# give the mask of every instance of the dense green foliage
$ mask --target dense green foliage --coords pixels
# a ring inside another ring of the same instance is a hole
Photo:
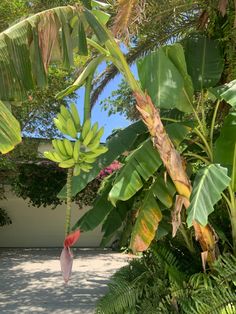
[[[210,313],[215,314],[224,313],[231,314],[235,313],[236,308],[235,287],[236,262],[235,257],[228,255],[221,257],[213,266],[214,274],[209,274],[200,272],[201,266],[200,261],[194,260],[187,254],[178,255],[178,250],[174,251],[167,243],[163,243],[151,248],[141,259],[137,258],[131,261],[129,265],[122,268],[112,276],[111,283],[109,283],[109,292],[99,302],[97,306],[97,313],[102,314],[148,313],[149,314],[189,313],[202,314]]]
[[[13,189],[16,195],[24,199],[28,199],[31,204],[36,207],[43,206],[52,206],[54,209],[57,205],[63,203],[56,197],[61,188],[66,182],[66,173],[51,164],[43,163],[39,165],[35,164],[23,164],[18,166],[17,176],[15,180],[14,179]]]

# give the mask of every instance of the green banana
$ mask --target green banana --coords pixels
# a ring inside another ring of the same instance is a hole
[[[43,153],[45,154],[44,155],[46,158],[55,162],[60,162],[62,161],[58,154],[55,152],[47,151]]]
[[[58,140],[54,139],[53,141],[52,139],[52,144],[59,155],[63,156],[64,158],[64,160],[69,158],[69,155],[68,155],[63,143],[63,140]]]
[[[86,156],[90,158],[96,158],[99,154],[96,153],[92,151],[88,151],[90,152],[86,152]]]
[[[89,163],[94,163],[96,161],[96,157],[91,158],[93,157],[87,157],[89,156],[85,155],[84,160],[85,162],[91,164]]]
[[[91,126],[91,122],[90,120],[86,120],[83,125],[81,135],[83,140],[84,138],[85,140],[85,138],[90,130]]]
[[[80,148],[81,144],[79,140],[77,140],[74,144],[73,155],[73,159],[74,157],[75,162],[78,162],[80,152]]]
[[[103,127],[101,128],[100,128],[98,132],[96,134],[94,138],[99,138],[100,140],[104,132],[104,127]]]
[[[73,155],[73,147],[72,143],[67,139],[64,139],[63,142],[64,146],[68,156],[72,157]]]
[[[100,138],[97,138],[91,142],[87,147],[92,151],[99,147],[100,143]]]
[[[76,164],[73,171],[73,175],[75,176],[79,176],[79,175],[81,171],[80,165],[78,164]]]
[[[71,111],[71,115],[74,121],[77,131],[79,131],[81,127],[80,122],[80,118],[78,112],[78,111],[75,104],[73,103],[71,103],[70,107]]]
[[[92,166],[86,163],[81,163],[80,166],[81,170],[83,170],[85,172],[89,172],[92,168]]]
[[[94,135],[96,135],[96,133],[98,130],[98,125],[99,127],[98,122],[96,122],[92,127],[91,129]]]
[[[74,120],[73,122],[72,118],[69,118],[67,121],[67,133],[70,137],[75,138],[77,137],[77,131],[75,127]]]
[[[60,114],[62,113],[58,113],[57,118],[61,124],[64,129],[66,130],[66,121],[62,115]]]
[[[59,131],[63,132],[61,133],[66,133],[66,129],[64,127],[58,119],[54,118],[53,120],[55,125]]]
[[[91,141],[94,137],[94,133],[93,133],[92,129],[90,130],[89,131],[83,141],[83,145],[87,146]]]
[[[71,119],[71,115],[68,109],[63,105],[62,106],[61,104],[60,109],[61,114],[65,121],[67,121],[70,117]]]
[[[70,168],[74,166],[75,164],[74,159],[68,159],[68,160],[60,162],[59,165],[59,167],[64,168]]]
[[[100,146],[94,150],[94,153],[98,153],[100,155],[108,151],[108,148],[104,146]]]

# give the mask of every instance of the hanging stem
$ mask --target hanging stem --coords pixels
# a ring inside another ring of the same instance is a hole
[[[230,216],[231,220],[232,234],[233,243],[234,251],[235,256],[236,254],[236,198],[232,187],[230,185],[228,188],[230,199],[230,210],[231,214]]]
[[[90,119],[91,113],[91,108],[90,97],[92,86],[93,75],[95,73],[90,74],[86,81],[85,88],[84,106],[84,122],[89,119]]]
[[[185,153],[185,156],[195,157],[194,158],[202,160],[204,163],[209,164],[210,164],[209,160],[208,160],[205,158],[197,154],[193,153]]]
[[[72,196],[72,182],[73,172],[73,168],[69,168],[67,174],[67,178],[66,189],[67,187],[66,196],[66,217],[65,232],[65,236],[66,236],[70,233],[71,215]]]
[[[213,160],[213,156],[212,151],[206,139],[202,133],[197,129],[196,128],[192,131],[198,135],[204,144],[206,148],[206,151],[211,162]]]
[[[220,100],[218,100],[216,104],[216,107],[215,107],[213,115],[212,120],[210,131],[210,139],[211,149],[213,149],[213,138],[214,132],[215,122],[218,110],[220,104]]]
[[[179,228],[179,230],[183,237],[185,241],[187,247],[189,251],[193,254],[195,254],[195,251],[193,243],[191,233],[190,235],[187,229],[186,231],[186,229],[183,225],[182,223]]]

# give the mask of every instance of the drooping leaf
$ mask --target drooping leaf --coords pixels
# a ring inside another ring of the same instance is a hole
[[[229,173],[233,174],[232,169],[233,171],[233,166],[235,162],[235,156],[236,134],[236,112],[232,112],[228,114],[228,115],[225,119],[224,123],[221,129],[220,135],[215,142],[214,149],[214,162],[219,163],[223,166],[224,166],[228,167]],[[236,190],[236,186],[234,181],[233,187],[234,185],[234,190]]]
[[[212,88],[209,89],[211,93],[213,93],[214,96],[221,100],[224,100],[233,107],[236,107],[236,80],[234,80],[226,84],[222,85],[218,87]]]
[[[139,121],[134,123],[126,128],[118,132],[113,136],[107,140],[106,145],[108,149],[107,153],[104,154],[99,157],[94,165],[92,170],[88,173],[82,173],[78,177],[73,177],[72,186],[72,195],[74,196],[82,190],[90,182],[98,175],[101,170],[108,166],[118,157],[123,153],[129,150],[133,145],[139,135],[147,131],[146,127],[142,121]],[[66,186],[59,193],[58,197],[65,199],[66,197]]]
[[[19,123],[11,113],[7,107],[0,101],[0,152],[4,154],[7,153],[12,150],[15,146],[21,142],[21,132]]]
[[[79,25],[78,14],[82,16],[82,20],[86,29],[89,24],[99,39],[103,42],[104,38],[109,38],[105,29],[99,19],[104,23],[108,19],[108,15],[96,9],[90,11],[86,9],[83,14],[78,6],[63,6],[41,12],[26,18],[0,34],[0,99],[4,101],[21,101],[27,96],[27,91],[32,89],[35,85],[44,86],[47,82],[47,69],[50,61],[63,61],[65,67],[69,67],[73,65],[73,52],[78,50],[78,46],[80,42],[80,52],[82,41],[83,53],[86,53],[86,37],[81,22],[79,34],[75,37],[75,32],[78,34],[78,29]]]
[[[193,91],[190,78],[186,72],[186,66],[184,58],[183,49],[181,45],[177,44],[172,47],[161,48],[145,57],[137,63],[139,76],[143,90],[146,90],[151,97],[155,105],[160,108],[169,109],[177,108],[188,113],[192,111],[192,104]]]
[[[195,125],[191,122],[177,122],[175,123],[171,123],[167,125],[166,126],[166,130],[169,136],[176,147],[178,147],[182,141],[183,141],[194,126]]]
[[[87,42],[86,36],[83,24],[81,20],[78,23],[78,38],[79,42],[78,45],[78,49],[79,55],[87,56],[88,55],[88,51]]]
[[[64,90],[58,93],[56,96],[59,99],[64,97],[72,93],[80,87],[85,84],[87,78],[91,75],[93,75],[96,69],[100,63],[104,60],[104,56],[102,56],[100,55],[91,60],[89,63],[82,72],[72,85],[69,86]]]
[[[92,13],[92,12],[86,9],[85,9],[83,13],[86,20],[90,26],[92,28],[100,43],[101,44],[107,43],[105,42],[109,40],[109,38],[108,34],[105,30],[99,22],[99,21]]]
[[[112,188],[109,194],[109,198],[114,206],[118,200],[124,201],[130,199],[136,192],[142,188],[144,182],[148,180],[160,166],[162,163],[158,152],[154,148],[150,139],[148,139],[143,143],[133,152],[126,159],[126,163],[120,171],[120,172],[114,183]]]
[[[56,8],[56,13],[61,23],[62,41],[62,51],[63,63],[65,67],[69,69],[74,64],[73,57],[73,47],[71,33],[72,35],[72,30],[69,23],[73,16],[73,12],[69,10],[64,10],[60,8]]]
[[[198,91],[206,88],[213,87],[219,82],[223,69],[224,65],[224,61],[222,53],[220,49],[218,41],[201,36],[197,35],[190,37],[184,41],[185,55],[187,65],[188,73],[192,79],[194,90]]]
[[[19,79],[17,81],[21,83],[26,91],[34,88],[34,84],[32,74],[31,63],[25,63],[25,60],[30,60],[30,54],[28,40],[29,24],[26,22],[21,24],[23,25],[19,31],[12,31],[6,30],[4,34],[4,38],[6,43],[9,57],[11,64],[14,65],[15,73]]]
[[[99,21],[100,22],[104,25],[106,25],[110,18],[110,14],[107,13],[103,11],[99,10],[95,10],[97,9],[93,10],[93,13]]]
[[[187,221],[188,227],[192,226],[193,221],[197,221],[199,223],[203,226],[206,226],[208,222],[208,217],[214,210],[214,205],[221,199],[221,194],[224,190],[230,183],[230,179],[227,175],[227,169],[220,166],[216,164],[211,164],[198,172],[194,181],[193,188],[190,200],[190,205],[187,210]]]
[[[155,197],[163,204],[165,208],[171,208],[173,204],[173,197],[176,191],[174,186],[172,182],[168,179],[165,181],[163,177],[160,175],[158,175],[155,179],[155,181],[152,186],[152,192]]]
[[[102,226],[102,230],[104,233],[100,246],[104,247],[108,244],[111,238],[114,234],[122,225],[127,215],[127,213],[130,209],[130,205],[129,202],[118,202],[117,207],[113,207],[113,208],[108,215],[105,220]]]
[[[131,240],[130,245],[131,249],[135,252],[140,252],[146,250],[149,246],[152,240],[154,239],[158,225],[162,218],[162,214],[153,193],[152,186],[146,193],[141,206],[139,210],[137,219],[134,226],[131,236]]]
[[[92,8],[100,7],[106,9],[110,7],[110,4],[95,0],[92,0],[91,3]]]

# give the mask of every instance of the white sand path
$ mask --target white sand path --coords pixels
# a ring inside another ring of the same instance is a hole
[[[85,314],[93,314],[96,302],[105,292],[109,277],[119,268],[127,264],[129,256],[109,251],[105,251],[86,249],[74,249],[74,261],[72,277],[68,285],[64,285],[60,270],[59,258],[61,249],[0,249],[0,313],[29,314],[29,313],[64,314],[70,314],[74,313]]]

